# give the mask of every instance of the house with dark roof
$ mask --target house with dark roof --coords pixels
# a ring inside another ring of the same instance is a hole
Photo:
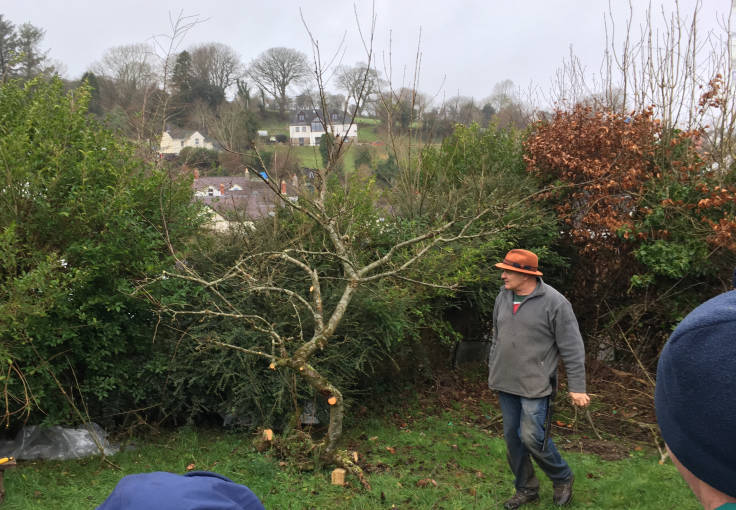
[[[256,220],[274,214],[277,206],[282,206],[283,202],[263,180],[254,176],[214,176],[200,177],[195,169],[193,184],[194,198],[211,208],[215,213],[216,230],[224,230],[223,219],[235,218],[241,221]],[[296,202],[298,193],[295,183],[288,183],[284,180],[280,184],[280,192]]]
[[[275,210],[276,204],[274,193],[263,181],[242,176],[200,177],[195,173],[193,184],[195,199],[205,204],[221,215],[226,218],[235,216],[250,219],[258,219],[267,216]]]
[[[358,132],[357,123],[351,123],[351,116],[343,112],[329,112],[324,120],[320,112],[313,110],[301,110],[296,112],[289,127],[291,145],[304,146],[318,146],[322,136],[327,132],[331,133],[335,138],[343,138],[348,141],[357,139]]]

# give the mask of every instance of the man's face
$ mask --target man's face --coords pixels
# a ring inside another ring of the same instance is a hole
[[[501,279],[503,280],[505,288],[516,293],[523,292],[528,290],[529,282],[533,277],[523,273],[508,270],[504,270],[501,275]]]

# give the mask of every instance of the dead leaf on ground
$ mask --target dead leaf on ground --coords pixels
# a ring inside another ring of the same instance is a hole
[[[191,463],[186,466],[186,470],[189,471],[194,470],[196,466],[195,465],[194,463]]]
[[[436,487],[438,486],[438,484],[434,479],[426,478],[418,481],[417,480],[416,486],[419,487],[426,487],[430,485],[430,484]]]

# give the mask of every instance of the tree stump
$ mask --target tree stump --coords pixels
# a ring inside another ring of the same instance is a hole
[[[332,485],[337,485],[342,486],[345,484],[345,480],[346,470],[342,468],[337,468],[332,471],[331,480]]]

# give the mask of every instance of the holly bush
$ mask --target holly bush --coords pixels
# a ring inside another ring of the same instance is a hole
[[[36,80],[27,83],[7,82],[0,85],[0,160],[3,174],[0,197],[0,372],[6,404],[4,418],[7,426],[32,417],[34,421],[73,422],[81,419],[74,407],[98,420],[156,399],[156,384],[149,384],[159,369],[153,335],[157,318],[149,303],[130,295],[136,280],[159,273],[171,264],[163,231],[172,239],[186,238],[199,223],[196,207],[191,204],[190,182],[177,180],[137,157],[132,146],[99,126],[86,111],[90,91],[84,87],[65,92],[61,80]]]

